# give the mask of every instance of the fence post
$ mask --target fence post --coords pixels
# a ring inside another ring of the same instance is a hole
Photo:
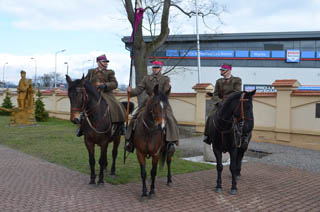
[[[196,131],[199,132],[204,132],[205,121],[206,117],[205,110],[206,112],[206,93],[208,92],[212,92],[214,87],[213,86],[211,83],[199,83],[192,87],[195,90],[196,94],[196,104],[195,115],[196,121],[195,119],[196,125]]]
[[[275,126],[276,140],[288,142],[292,141],[291,140],[291,135],[290,137],[291,131],[291,95],[292,91],[297,89],[301,84],[296,80],[294,79],[290,79],[292,80],[276,80],[272,85],[276,88],[277,92],[276,101],[276,121]]]

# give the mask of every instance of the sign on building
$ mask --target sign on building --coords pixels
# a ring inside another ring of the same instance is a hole
[[[300,61],[300,50],[287,50],[287,58],[286,62],[291,63],[299,63]]]
[[[243,90],[245,91],[249,91],[256,90],[257,93],[272,93],[276,92],[276,89],[271,85],[267,85],[251,84],[244,84],[243,86]]]

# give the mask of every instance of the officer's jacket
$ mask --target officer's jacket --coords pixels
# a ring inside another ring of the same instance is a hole
[[[154,86],[157,84],[159,84],[159,91],[166,93],[171,88],[170,81],[169,77],[165,76],[160,73],[156,74],[155,76],[155,74],[149,75],[144,77],[140,84],[135,88],[131,90],[131,96],[136,96],[140,94],[145,90],[148,95],[151,96],[153,93]]]
[[[93,69],[89,69],[85,79],[90,81],[97,89],[99,85],[104,84],[106,87],[102,90],[98,89],[98,91],[100,91],[102,96],[106,101],[108,103],[111,115],[112,122],[124,122],[126,113],[124,107],[115,97],[113,90],[117,88],[118,84],[118,83],[115,76],[115,72],[113,70],[107,69],[109,70],[104,69],[101,71],[97,68]]]
[[[229,79],[221,78],[217,80],[215,86],[213,95],[212,99],[214,104],[218,103],[224,100],[231,94],[234,92],[241,91],[242,83],[242,82],[241,78],[232,76]]]

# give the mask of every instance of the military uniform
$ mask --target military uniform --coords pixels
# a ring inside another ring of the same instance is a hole
[[[153,94],[153,90],[155,85],[158,84],[159,86],[159,91],[163,92],[164,93],[168,92],[171,87],[170,85],[170,81],[169,77],[165,76],[160,73],[156,74],[154,74],[147,76],[145,76],[139,85],[134,89],[132,89],[130,95],[132,96],[136,96],[140,94],[145,90],[149,97]],[[178,127],[177,122],[174,116],[170,105],[169,104],[167,110],[167,114],[166,137],[166,141],[171,142],[176,142],[177,144],[179,137],[179,131]],[[132,133],[134,126],[136,118],[139,114],[141,110],[145,105],[147,101],[146,97],[142,102],[142,104],[140,105],[138,110],[133,117],[129,124],[125,138],[128,140],[131,138]]]
[[[21,78],[19,82],[17,90],[18,90],[18,95],[17,99],[18,103],[18,107],[21,109],[25,108],[25,102],[27,95],[27,91],[29,87],[28,79],[26,77],[25,79],[26,72],[22,70],[20,73],[21,73]],[[23,75],[25,76],[22,76]]]
[[[241,78],[237,77],[235,77],[231,75],[231,77],[227,79],[223,78],[218,79],[216,82],[214,92],[212,98],[214,106],[215,105],[213,109],[210,112],[207,119],[205,127],[204,135],[206,136],[210,136],[209,131],[213,122],[213,118],[219,106],[221,106],[223,103],[228,97],[231,94],[238,91],[241,91],[242,83],[242,82]]]
[[[117,88],[118,87],[118,83],[115,77],[115,72],[112,70],[108,69],[104,69],[100,70],[97,68],[93,69],[89,69],[85,79],[90,81],[100,92],[102,96],[106,101],[109,106],[111,117],[112,123],[119,122],[124,122],[126,118],[126,112],[124,107],[115,97],[113,90]],[[98,88],[103,84],[105,87],[102,89]]]

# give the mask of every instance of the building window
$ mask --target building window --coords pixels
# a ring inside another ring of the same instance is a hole
[[[283,44],[264,44],[264,50],[283,50]]]
[[[315,114],[316,118],[320,118],[320,103],[317,103],[316,106],[316,116]]]

